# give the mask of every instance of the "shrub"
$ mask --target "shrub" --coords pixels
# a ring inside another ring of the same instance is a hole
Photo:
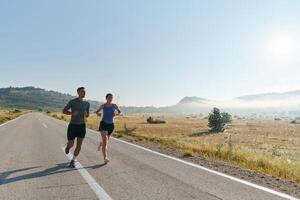
[[[21,110],[17,109],[15,109],[8,112],[11,113],[16,114],[21,113]]]
[[[17,109],[16,109],[12,112],[15,113],[21,113],[21,110]]]
[[[154,120],[151,116],[147,118],[147,123],[150,123]]]
[[[225,123],[226,124],[227,123],[231,123],[232,121],[232,117],[229,113],[225,112],[223,112],[222,114],[221,112],[221,116],[224,124]]]
[[[293,120],[289,123],[294,124],[300,124],[300,121],[298,120]]]
[[[155,119],[150,116],[150,117],[147,118],[147,123],[152,124],[163,124],[167,122],[164,120],[159,119]]]

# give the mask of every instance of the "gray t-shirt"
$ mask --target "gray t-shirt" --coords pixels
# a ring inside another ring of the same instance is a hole
[[[89,102],[85,101],[80,101],[79,98],[76,98],[69,101],[65,108],[67,110],[71,109],[71,112],[78,112],[78,115],[74,116],[71,116],[71,119],[70,124],[85,124],[85,117],[84,113],[87,112],[89,112],[90,105]]]

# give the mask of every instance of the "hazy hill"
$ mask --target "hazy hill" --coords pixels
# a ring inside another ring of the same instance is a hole
[[[300,115],[300,90],[291,91],[280,93],[267,93],[243,96],[232,99],[220,101],[218,100],[210,100],[198,97],[185,97],[181,100],[175,105],[169,107],[165,107],[158,109],[164,113],[179,114],[200,114],[198,113],[206,114],[211,111],[212,108],[215,107],[221,108],[223,111],[227,111],[233,114],[251,116],[257,115],[266,116],[277,116],[294,117]]]
[[[253,95],[249,95],[238,97],[236,98],[238,99],[246,101],[253,101],[270,100],[284,100],[294,98],[299,98],[300,96],[300,90],[294,90],[296,91],[292,91],[280,93],[266,93]]]
[[[17,108],[26,109],[41,110],[39,109],[45,110],[60,111],[66,104],[69,100],[76,97],[69,94],[64,94],[59,92],[33,87],[16,87],[0,88],[0,108]],[[166,107],[160,107],[148,106],[144,107],[126,106],[122,106],[121,108],[124,113],[135,113],[140,114],[149,113],[180,114],[186,114],[203,112],[203,108],[206,112],[211,108],[205,103],[209,100],[197,97],[185,97],[175,105]],[[96,101],[89,101],[91,104],[91,110],[94,111],[99,107],[100,102]],[[198,106],[201,104],[203,106]]]
[[[0,88],[0,107],[9,108],[13,108],[32,109],[36,110],[40,109],[45,110],[47,109],[55,111],[60,111],[66,104],[70,99],[74,98],[76,97],[68,94],[63,94],[58,92],[45,90],[40,88],[30,87],[11,87],[7,88]],[[95,101],[90,101],[91,105],[91,109],[94,110],[99,106],[99,102]]]
[[[202,98],[194,96],[192,97],[184,97],[184,98],[180,100],[178,104],[182,104],[197,103],[204,103],[208,101],[207,99]]]
[[[214,107],[218,107],[225,111],[229,111],[233,114],[244,115],[267,115],[290,116],[300,116],[300,90],[293,91],[282,93],[269,93],[243,96],[225,101],[210,100],[203,98],[192,96],[194,97],[185,97],[176,104],[171,106],[161,107],[148,106],[146,107],[124,106],[121,107],[123,113],[152,114],[201,114],[207,114]],[[63,94],[58,92],[45,90],[40,88],[30,87],[16,88],[10,87],[8,88],[0,88],[0,107],[20,108],[37,110],[40,109],[45,110],[47,109],[55,111],[60,111],[69,100],[76,97],[67,94]],[[95,101],[90,101],[91,105],[91,111],[95,111],[101,102]]]

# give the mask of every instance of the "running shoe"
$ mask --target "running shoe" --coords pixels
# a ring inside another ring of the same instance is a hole
[[[104,161],[105,164],[109,163],[110,160],[107,158],[105,158]]]
[[[69,154],[69,152],[70,148],[66,147],[65,148],[65,153],[68,154]]]
[[[75,161],[73,160],[72,159],[69,165],[70,168],[75,168]]]

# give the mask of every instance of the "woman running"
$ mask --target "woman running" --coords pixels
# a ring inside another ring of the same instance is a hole
[[[99,126],[99,130],[101,134],[102,138],[102,140],[99,145],[98,149],[100,152],[102,147],[102,151],[104,159],[104,163],[108,163],[109,161],[108,157],[107,156],[107,151],[108,143],[110,136],[112,133],[114,129],[114,118],[115,116],[120,114],[121,112],[118,106],[117,105],[112,103],[113,97],[114,96],[110,93],[106,95],[106,103],[100,106],[98,110],[96,111],[97,115],[101,117],[102,112],[103,116]]]

